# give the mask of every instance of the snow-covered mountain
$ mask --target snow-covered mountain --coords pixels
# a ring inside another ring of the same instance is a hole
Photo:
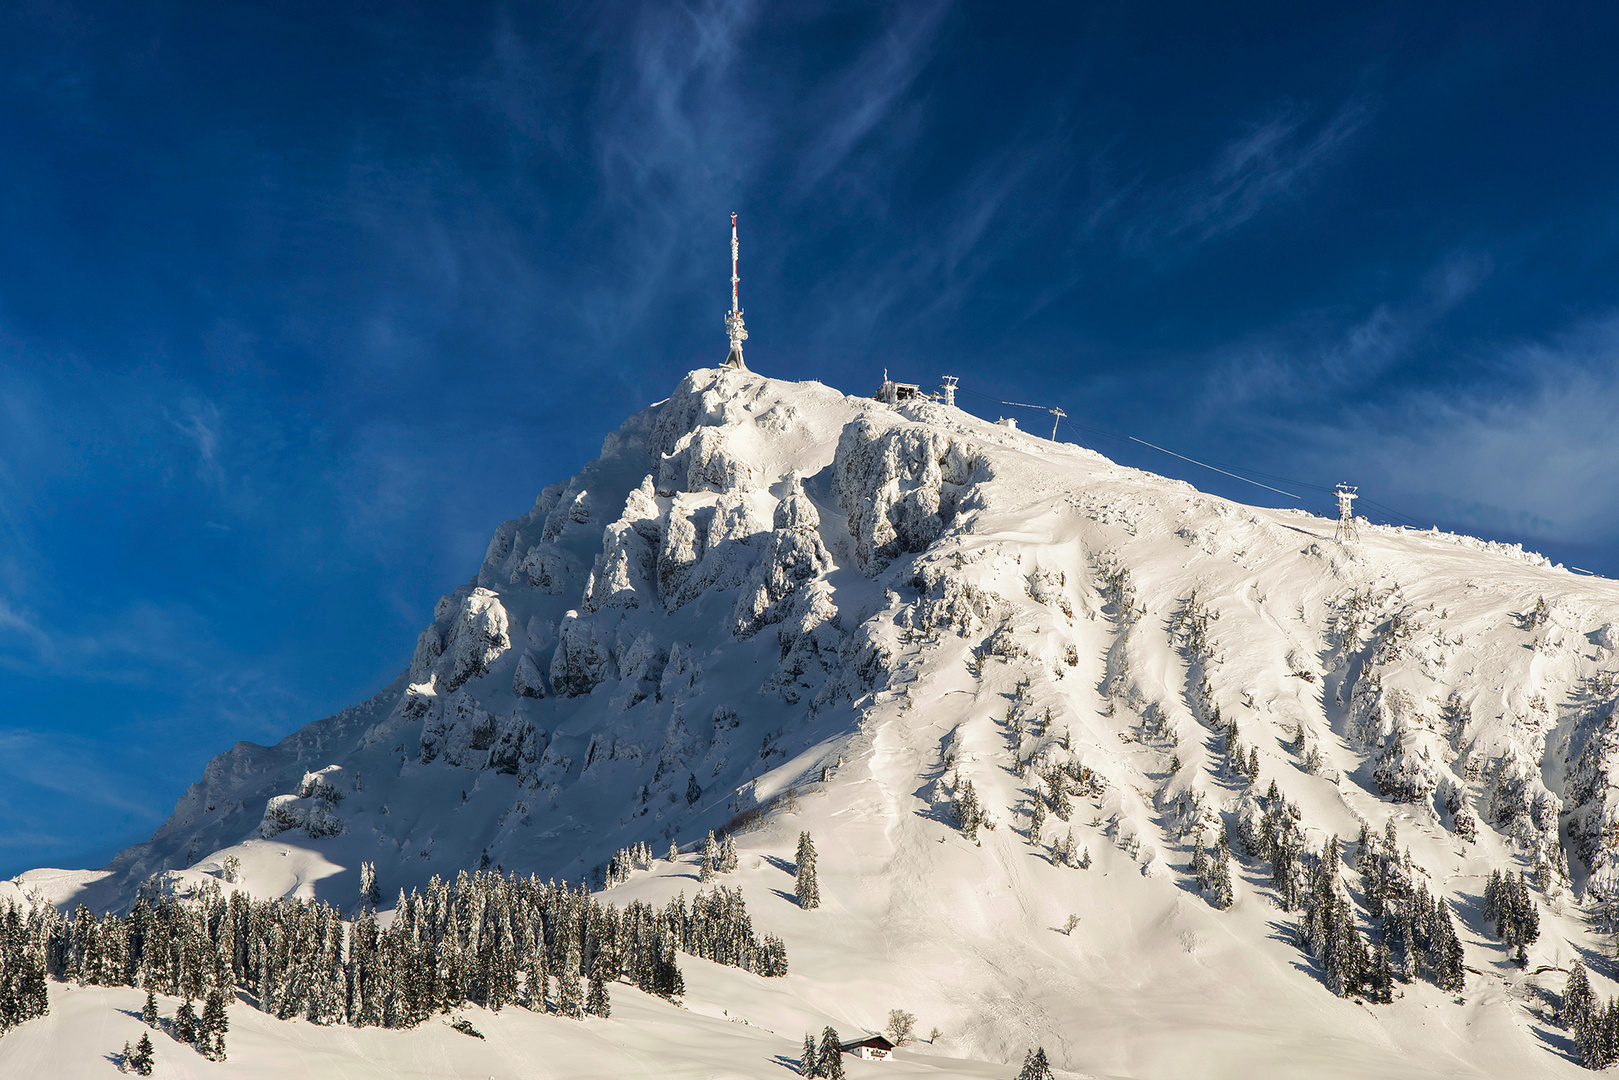
[[[1618,584],[1572,574],[1514,546],[1362,524],[1358,541],[1336,543],[1332,523],[1297,511],[1250,508],[922,398],[891,404],[736,370],[701,370],[607,437],[600,458],[497,530],[475,577],[440,601],[405,673],[374,698],[265,747],[242,743],[214,760],[155,836],[100,871],[35,871],[0,889],[93,908],[125,908],[139,889],[184,893],[238,861],[241,888],[355,905],[361,862],[374,863],[383,896],[478,865],[610,886],[609,898],[662,898],[694,885],[685,861],[600,879],[615,852],[635,844],[695,846],[709,829],[734,833],[754,921],[786,940],[792,973],[762,990],[720,970],[691,978],[692,1044],[659,1070],[676,1075],[770,1075],[807,1029],[878,1030],[895,1007],[941,1033],[923,1052],[866,1068],[906,1075],[1006,1075],[1034,1044],[1072,1075],[1575,1075],[1568,1036],[1549,1016],[1571,960],[1595,961],[1598,995],[1611,994],[1592,917],[1619,889]],[[1460,991],[1413,977],[1390,1005],[1334,995],[1331,962],[1299,947],[1300,899],[1279,862],[1301,875],[1339,837],[1345,907],[1375,941],[1383,889],[1419,890],[1448,904],[1466,963]],[[383,1032],[349,1048],[267,1025],[255,1069],[319,1049],[353,1075],[410,1074],[393,1050],[426,1036]],[[1493,870],[1527,872],[1541,930],[1520,968],[1485,917],[1482,893]],[[0,1068],[39,1040],[66,1039],[89,1007],[63,1009],[0,1040]],[[820,847],[821,909],[792,903],[791,855],[801,829]],[[1234,840],[1233,886],[1199,890],[1193,862],[1223,834]],[[559,1075],[618,1074],[647,1051],[631,1033],[612,1043],[623,1067],[558,1065]],[[515,1047],[533,1019],[501,1018]]]

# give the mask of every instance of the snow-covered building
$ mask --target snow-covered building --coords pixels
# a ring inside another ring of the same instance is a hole
[[[865,1060],[885,1060],[889,1058],[894,1048],[894,1044],[884,1036],[878,1034],[863,1039],[841,1043],[840,1048],[843,1052],[852,1054]]]
[[[875,395],[875,399],[886,404],[893,405],[923,397],[918,384],[902,383],[889,378],[885,369],[884,379]]]

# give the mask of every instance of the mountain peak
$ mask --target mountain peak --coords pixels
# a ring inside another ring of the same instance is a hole
[[[1581,903],[1613,895],[1619,863],[1611,836],[1616,588],[1499,544],[1367,524],[1354,544],[1333,540],[1333,523],[1296,511],[1249,508],[921,397],[891,404],[736,369],[701,369],[607,436],[600,457],[497,529],[474,579],[440,600],[404,675],[368,703],[307,727],[271,749],[242,743],[215,760],[152,841],[122,854],[105,874],[31,879],[58,899],[130,897],[139,886],[185,891],[237,855],[248,889],[353,902],[356,867],[372,862],[384,896],[471,863],[588,880],[624,848],[695,844],[709,830],[747,830],[742,847],[767,861],[806,826],[823,846],[823,891],[882,931],[896,964],[956,966],[965,1049],[995,1057],[1048,1008],[1087,1031],[1055,990],[1098,1006],[1094,980],[1120,1001],[1150,1001],[1194,1034],[1249,1030],[1256,1054],[1266,1023],[1291,1023],[1296,994],[1345,989],[1320,960],[1267,928],[1296,922],[1304,876],[1357,836],[1369,837],[1329,873],[1467,910],[1493,867],[1531,873],[1548,916],[1536,957],[1555,966],[1582,948]],[[1197,986],[1208,965],[1254,983],[1199,1014],[1129,974],[1133,965]],[[1227,836],[1239,859],[1236,876],[1214,886],[1208,851]],[[1038,989],[992,958],[1002,947],[1042,973]],[[965,1020],[1018,987],[1019,1007]],[[1469,929],[1472,955],[1494,949],[1483,924]],[[1345,1013],[1298,1021],[1324,1037]],[[1417,1056],[1473,1053],[1454,1037]],[[1127,941],[1151,923],[1173,946]],[[1030,941],[1003,941],[1001,918],[1029,930]],[[1072,1068],[1115,1068],[1070,1047]],[[1504,1052],[1538,1062],[1527,1038]]]

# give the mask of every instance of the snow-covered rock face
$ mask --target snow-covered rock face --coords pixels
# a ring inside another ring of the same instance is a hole
[[[980,888],[1025,888],[1002,868],[1034,864],[1068,875],[1095,857],[1132,872],[1050,889],[1063,903],[1128,906],[1159,898],[1178,925],[1196,838],[1230,834],[1253,870],[1237,883],[1233,911],[1264,909],[1253,936],[1267,942],[1296,899],[1264,892],[1274,851],[1312,860],[1331,842],[1396,823],[1413,862],[1397,870],[1438,896],[1466,901],[1495,867],[1537,874],[1539,904],[1576,913],[1589,896],[1619,897],[1619,586],[1570,574],[1516,548],[1368,525],[1354,547],[1335,544],[1330,523],[1299,512],[1247,508],[930,402],[889,407],[812,384],[779,383],[742,371],[700,371],[606,439],[601,457],[496,530],[475,577],[440,601],[402,677],[371,701],[264,748],[244,744],[214,760],[155,839],[114,864],[133,886],[153,872],[189,865],[254,835],[354,851],[376,864],[384,894],[477,860],[576,879],[632,843],[692,842],[741,811],[770,806],[790,839],[815,807],[828,845],[870,861],[871,896],[888,896],[884,868],[904,863],[942,897],[927,926],[903,903],[861,917],[919,941],[982,941]],[[982,824],[982,852],[937,843],[966,816]],[[1533,962],[1562,963],[1567,935]],[[1012,1037],[986,1020],[984,1042]]]
[[[268,801],[257,834],[262,838],[268,838],[298,828],[314,839],[338,835],[348,830],[336,807],[353,790],[339,765],[330,765],[316,771],[306,772],[295,793],[273,796]]]
[[[452,692],[471,679],[482,676],[511,646],[507,614],[496,593],[483,587],[474,587],[458,599],[448,596],[439,602],[436,621],[419,635],[410,671],[412,682],[424,682],[435,676],[444,692]]]
[[[876,574],[901,554],[923,551],[939,538],[954,519],[970,484],[991,478],[987,459],[965,442],[922,425],[884,426],[875,420],[862,420],[846,428],[839,442],[835,464],[840,501],[855,541],[855,553],[863,570]]]

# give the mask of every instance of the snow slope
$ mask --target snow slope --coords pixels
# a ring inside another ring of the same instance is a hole
[[[671,1075],[775,1075],[809,1029],[878,1030],[892,1007],[943,1033],[906,1062],[855,1066],[878,1075],[1008,1075],[1036,1043],[1071,1075],[1575,1076],[1565,1033],[1546,1020],[1538,986],[1560,989],[1566,964],[1599,955],[1588,916],[1616,888],[1615,681],[1619,587],[1477,539],[1364,525],[1357,544],[1334,543],[1332,523],[1297,512],[1251,508],[924,400],[891,407],[823,387],[705,369],[608,437],[599,459],[497,531],[476,577],[440,602],[405,675],[368,702],[304,728],[273,748],[243,743],[215,759],[156,835],[99,871],[33,871],[8,888],[65,904],[124,907],[139,887],[181,891],[238,858],[240,888],[354,904],[360,861],[375,862],[384,896],[469,865],[590,879],[617,849],[645,839],[658,852],[732,823],[754,925],[786,940],[792,973],[769,982],[688,959],[685,1011],[622,987],[614,1020],[579,1024],[512,1010],[475,1019],[488,1044],[433,1026],[407,1033],[280,1024],[238,1006],[231,1061],[197,1075],[276,1075],[300,1061],[314,1074],[623,1075],[650,1058]],[[1215,710],[1258,755],[1260,792],[1274,780],[1315,848],[1394,821],[1418,878],[1453,904],[1470,971],[1460,996],[1414,981],[1391,1006],[1331,996],[1256,864],[1240,864],[1235,905],[1216,911],[1188,879],[1194,839],[1252,813],[1253,795],[1226,758]],[[72,1047],[88,1076],[134,1031],[124,991],[58,988],[52,1015],[0,1038],[0,1076]],[[1538,869],[1542,931],[1521,971],[1485,928],[1478,899],[1491,869]],[[1067,824],[1051,818],[1037,843],[1026,812],[1043,766],[1066,766],[1093,779]],[[607,898],[660,898],[697,887],[691,857],[635,873]],[[823,907],[803,912],[791,901],[793,847],[802,828],[817,838]],[[970,780],[995,826],[966,840],[949,802]],[[1091,867],[1061,866],[1052,844],[1070,832]]]

